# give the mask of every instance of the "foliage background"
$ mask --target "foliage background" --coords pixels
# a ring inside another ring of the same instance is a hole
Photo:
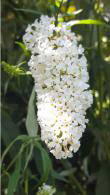
[[[39,187],[43,182],[55,186],[57,190],[56,195],[110,195],[110,0],[64,0],[61,5],[61,0],[6,0],[2,0],[2,86],[1,84],[2,102],[1,106],[2,114],[2,149],[3,153],[2,172],[2,194],[14,195],[35,195]],[[25,31],[27,24],[32,22],[42,14],[52,15],[56,15],[56,13],[63,13],[62,19],[66,21],[74,20],[78,20],[76,25],[73,25],[72,30],[78,34],[80,42],[83,44],[88,61],[88,68],[90,76],[90,84],[94,97],[94,103],[91,109],[89,109],[87,114],[90,121],[82,138],[80,150],[75,154],[72,159],[60,160],[56,160],[49,152],[45,144],[39,140],[40,130],[36,120],[36,116],[37,110],[35,104],[34,82],[28,68],[27,63],[31,54],[26,49],[22,42],[22,37]]]

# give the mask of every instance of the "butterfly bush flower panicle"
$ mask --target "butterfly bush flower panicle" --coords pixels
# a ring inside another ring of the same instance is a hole
[[[86,123],[89,121],[85,117],[86,111],[91,105],[93,100],[91,91],[89,90],[87,66],[87,62],[82,45],[78,45],[77,38],[75,34],[68,29],[66,23],[62,23],[62,25],[57,27],[54,24],[54,18],[50,18],[47,16],[41,16],[40,21],[36,20],[32,25],[29,25],[23,38],[25,44],[32,54],[31,58],[28,64],[32,73],[33,77],[35,81],[35,88],[37,95],[38,119],[39,123],[41,127],[41,138],[47,145],[51,153],[58,159],[64,158],[71,157],[73,152],[77,152],[80,146],[80,139],[86,127]]]
[[[51,195],[55,194],[56,190],[56,189],[49,185],[46,185],[45,183],[40,187],[39,188],[39,189],[36,195]]]

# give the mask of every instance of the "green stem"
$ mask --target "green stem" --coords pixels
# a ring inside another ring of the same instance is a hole
[[[58,24],[58,17],[61,7],[63,3],[63,0],[62,0],[56,14],[55,19],[55,26],[59,25]]]

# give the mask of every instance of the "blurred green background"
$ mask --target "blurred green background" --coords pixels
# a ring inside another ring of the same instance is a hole
[[[35,195],[38,190],[38,187],[45,183],[56,187],[56,195],[110,195],[110,1],[108,0],[44,0],[2,0],[2,64],[1,68],[2,72],[2,81],[1,88],[2,100],[1,107],[2,115],[1,119],[2,131],[2,161],[2,195]],[[45,144],[41,142],[39,137],[40,133],[40,128],[37,122],[36,117],[37,109],[35,105],[36,97],[33,89],[34,83],[30,72],[29,71],[27,63],[30,57],[30,53],[26,49],[22,41],[22,37],[28,24],[33,22],[37,18],[44,14],[51,16],[55,16],[59,12],[60,20],[67,21],[75,20],[77,24],[72,26],[72,31],[76,32],[80,42],[82,43],[85,49],[85,54],[88,60],[88,67],[90,78],[90,85],[93,92],[94,100],[92,107],[88,110],[87,115],[89,119],[89,123],[81,140],[81,146],[79,151],[71,159],[61,160],[56,160],[49,152]]]

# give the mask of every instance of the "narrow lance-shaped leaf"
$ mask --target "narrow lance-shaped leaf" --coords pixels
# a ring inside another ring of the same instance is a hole
[[[27,131],[29,136],[36,136],[37,134],[38,127],[37,122],[37,117],[35,111],[35,107],[34,103],[35,97],[35,91],[33,87],[32,93],[29,100],[28,107],[28,112],[26,120],[26,125]]]
[[[86,25],[102,25],[110,28],[110,26],[104,22],[100,20],[87,19],[85,20],[75,20],[68,22],[68,26],[77,25],[85,24]]]
[[[39,181],[38,185],[40,185],[45,182],[47,181],[49,175],[52,170],[52,164],[49,156],[45,149],[41,146],[41,144],[37,142],[35,145],[36,147],[40,152],[41,157],[42,161],[42,172],[41,179]],[[39,167],[39,164],[38,165]]]
[[[14,195],[14,193],[16,190],[20,177],[21,163],[21,155],[20,158],[17,160],[14,172],[12,174],[9,179],[8,187],[8,191],[7,195]]]
[[[21,42],[16,41],[15,43],[21,48],[26,56],[29,56],[29,52],[24,44]]]
[[[28,154],[26,158],[25,166],[24,167],[24,171],[25,171],[29,163],[29,162],[31,159],[34,147],[33,143],[30,144],[30,149]]]
[[[18,8],[13,9],[17,11],[25,12],[38,15],[41,15],[42,13],[35,10],[29,9],[24,9],[20,8],[22,9]]]

